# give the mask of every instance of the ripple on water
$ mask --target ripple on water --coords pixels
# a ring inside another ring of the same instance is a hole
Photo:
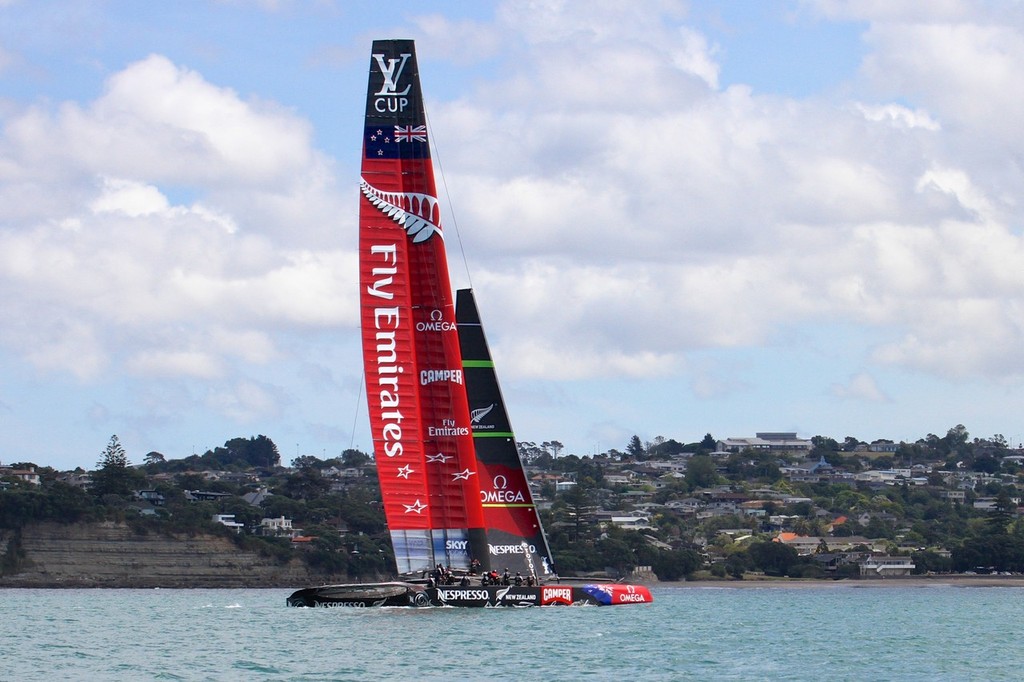
[[[676,680],[681,679],[760,680],[876,679],[889,680],[975,679],[1016,680],[1024,666],[1024,653],[1015,640],[1018,615],[1024,606],[1024,589],[829,589],[655,589],[654,605],[607,608],[519,609],[297,609],[284,606],[285,590],[0,590],[0,636],[4,679],[319,680],[411,679],[418,680],[550,680],[573,679]]]

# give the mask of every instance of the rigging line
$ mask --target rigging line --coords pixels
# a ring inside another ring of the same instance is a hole
[[[424,106],[424,117],[430,133],[428,137],[432,147],[433,158],[436,162],[439,176],[449,208],[449,213],[459,247],[460,253],[469,286],[472,290],[472,279],[462,239],[446,179],[437,142],[433,134],[433,128],[428,115]],[[451,513],[450,502],[442,492],[447,482],[443,474],[440,485],[441,489],[440,502],[442,519],[445,527],[442,531],[443,537],[447,537],[447,529],[451,524]],[[446,548],[444,553],[447,565],[451,564],[451,556],[445,543]],[[433,542],[431,548],[432,563],[436,561],[437,557],[433,550]],[[432,536],[434,531],[430,531]]]
[[[428,138],[433,149],[433,154],[449,208],[449,213],[459,247],[463,265],[466,275],[469,288],[473,288],[471,276],[463,242],[461,238],[461,233],[459,229],[454,207],[447,184],[439,149],[438,144],[433,134],[433,128],[429,121],[429,117],[424,106],[424,115],[430,134]]]
[[[355,433],[359,416],[359,406],[363,399],[363,391],[365,384],[365,374],[361,372],[360,377],[359,387],[357,395],[357,401],[353,413],[353,425],[350,434],[350,449],[355,449],[354,445]],[[372,455],[372,445],[371,443],[371,457]]]

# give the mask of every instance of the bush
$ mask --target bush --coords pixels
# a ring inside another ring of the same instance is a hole
[[[677,581],[692,574],[701,567],[702,561],[698,553],[690,548],[668,551],[659,551],[652,564],[652,568],[659,580],[668,582]]]

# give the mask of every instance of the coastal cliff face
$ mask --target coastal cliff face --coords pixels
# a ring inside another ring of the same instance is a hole
[[[298,587],[345,580],[311,573],[301,560],[293,559],[285,564],[257,553],[240,549],[228,539],[211,535],[183,536],[139,535],[122,523],[98,523],[64,525],[53,523],[30,524],[17,531],[0,529],[0,566],[4,566],[0,587],[102,587],[165,588]]]

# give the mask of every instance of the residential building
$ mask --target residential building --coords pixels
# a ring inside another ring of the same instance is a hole
[[[759,432],[753,437],[731,437],[717,443],[717,450],[729,452],[739,452],[746,449],[757,451],[768,451],[782,453],[805,454],[811,450],[813,445],[809,439],[798,438],[795,432]]]
[[[216,514],[212,516],[212,520],[216,523],[220,523],[220,524],[233,529],[239,534],[244,528],[244,524],[235,521],[235,514]]]
[[[36,471],[34,466],[23,469],[16,469],[10,466],[4,466],[0,465],[0,477],[5,477],[14,478],[37,486],[41,484],[41,480],[39,475]]]
[[[263,535],[281,536],[291,536],[293,533],[293,525],[291,519],[282,516],[277,518],[263,518],[261,521],[261,526],[260,530]]]
[[[910,575],[916,566],[909,557],[891,556],[880,556],[872,555],[860,563],[860,575],[876,577],[901,576]]]

